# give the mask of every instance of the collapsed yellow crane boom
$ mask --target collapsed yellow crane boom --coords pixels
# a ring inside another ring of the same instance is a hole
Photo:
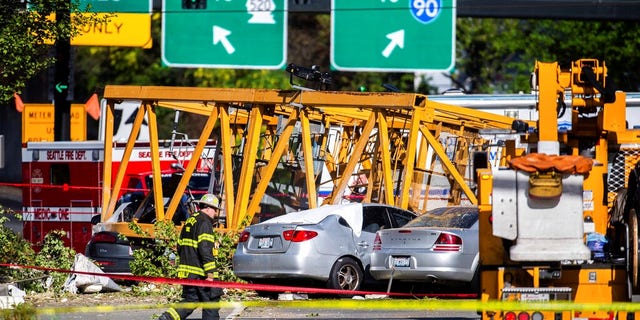
[[[219,134],[217,145],[221,154],[224,208],[227,213],[227,228],[237,230],[246,219],[251,220],[260,209],[260,203],[272,178],[284,156],[291,152],[289,142],[296,127],[300,128],[302,144],[301,150],[308,207],[317,207],[316,177],[313,168],[314,155],[310,123],[319,123],[326,128],[339,127],[350,133],[331,152],[327,144],[327,129],[321,137],[322,158],[330,172],[334,188],[325,203],[339,203],[353,174],[364,174],[369,182],[365,201],[383,202],[405,208],[411,207],[417,209],[414,198],[420,195],[424,183],[416,180],[430,170],[425,164],[428,146],[441,160],[450,179],[462,190],[472,204],[477,202],[461,170],[467,166],[452,163],[438,139],[445,132],[470,141],[462,143],[460,152],[468,154],[468,147],[479,140],[478,131],[482,129],[510,129],[514,118],[431,101],[425,95],[406,93],[389,93],[208,88],[108,85],[103,96],[107,101],[105,141],[113,141],[113,107],[115,103],[126,100],[141,100],[142,104],[134,124],[133,133],[125,149],[125,157],[129,156],[145,113],[149,119],[151,146],[158,145],[156,108],[166,108],[208,117],[175,195],[171,197],[167,211],[163,212],[161,187],[154,185],[157,219],[171,220],[202,150],[213,132]],[[111,164],[105,162],[102,223],[106,222],[113,212],[128,159],[124,159],[113,184],[111,180]],[[158,152],[150,152],[154,177],[160,176]],[[242,158],[238,179],[233,180],[232,156]],[[124,223],[111,223],[105,228],[131,235]],[[105,142],[105,159],[110,159],[111,144]],[[276,131],[280,119],[286,119]],[[160,179],[154,179],[154,184],[159,183]],[[152,232],[148,225],[144,230]]]

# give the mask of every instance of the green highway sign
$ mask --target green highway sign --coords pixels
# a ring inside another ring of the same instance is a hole
[[[195,1],[201,5],[185,6],[184,1],[172,0],[163,0],[162,25],[162,63],[170,67],[236,68],[257,69],[281,69],[285,67],[287,55],[287,0],[253,0]]]
[[[455,61],[455,0],[373,0],[369,1],[333,0],[331,12],[331,65],[334,69],[348,71],[416,72],[423,71],[448,71],[453,69]]]
[[[79,8],[82,10],[88,6],[90,6],[90,12],[98,12],[107,13],[111,12],[118,13],[139,13],[150,14],[153,0],[120,0],[80,0],[79,4],[80,4]]]

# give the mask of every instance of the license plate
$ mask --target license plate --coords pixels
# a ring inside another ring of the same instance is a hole
[[[272,248],[273,244],[273,238],[269,237],[265,237],[263,238],[259,238],[259,242],[258,247],[262,249],[267,248]]]
[[[520,301],[527,302],[549,302],[551,296],[547,293],[521,293],[520,296]]]
[[[393,266],[396,267],[409,267],[410,265],[410,261],[409,257],[392,257],[393,261]]]

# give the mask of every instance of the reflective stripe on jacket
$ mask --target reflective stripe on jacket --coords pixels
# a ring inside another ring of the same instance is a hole
[[[178,242],[178,253],[180,258],[180,262],[178,268],[178,278],[188,278],[190,274],[203,277],[208,273],[213,273],[215,270],[215,262],[213,254],[215,239],[213,233],[213,229],[212,218],[201,212],[197,212],[186,220],[181,232],[180,238]]]

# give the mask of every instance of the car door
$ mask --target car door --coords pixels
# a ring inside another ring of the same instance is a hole
[[[356,250],[358,257],[366,268],[370,263],[370,255],[373,249],[373,245],[375,238],[376,232],[382,228],[390,228],[391,226],[388,216],[388,211],[386,206],[376,205],[365,205],[363,208],[363,218],[362,231],[359,237],[356,238]]]

